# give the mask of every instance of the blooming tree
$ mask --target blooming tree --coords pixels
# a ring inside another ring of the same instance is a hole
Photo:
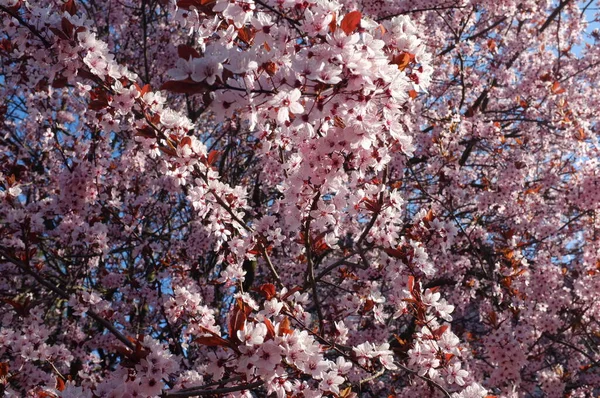
[[[592,397],[600,392],[600,219],[599,126],[594,115],[599,107],[600,35],[590,29],[598,2],[567,0],[140,0],[0,0],[0,392],[7,397],[414,397]]]

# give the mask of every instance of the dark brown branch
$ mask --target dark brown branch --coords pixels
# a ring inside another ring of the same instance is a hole
[[[379,22],[397,17],[398,16],[414,13],[432,11],[441,11],[455,9],[459,9],[466,8],[463,6],[459,6],[457,2],[456,4],[450,6],[432,7],[413,9],[408,10],[398,13],[390,15],[385,16],[377,19],[376,21]]]
[[[474,34],[464,39],[464,41],[470,41],[478,38],[484,35],[499,25],[507,19],[507,17],[505,16],[499,19],[495,22],[489,26]],[[438,56],[442,56],[448,53],[453,50],[456,46],[457,43],[454,43],[450,45],[445,49],[438,54]]]
[[[581,349],[577,347],[572,344],[558,339],[546,332],[545,333],[544,331],[543,336],[556,343],[563,345],[576,351],[584,356],[589,360],[591,361],[591,365],[596,366],[600,366],[600,361],[595,360],[593,357]]]
[[[312,257],[312,253],[310,235],[310,223],[312,219],[310,212],[316,210],[318,207],[318,201],[321,195],[320,189],[313,200],[306,223],[304,234],[305,246],[307,262],[307,278],[311,287],[319,322],[319,328],[320,334],[324,336],[324,319],[318,295],[318,291],[314,273],[314,265]]]
[[[167,398],[183,398],[197,396],[202,396],[213,395],[217,396],[239,391],[250,390],[262,386],[264,383],[264,381],[258,381],[253,383],[241,385],[230,387],[226,387],[209,390],[194,390],[186,389],[186,391],[167,393],[168,392],[163,393],[162,397]]]
[[[146,0],[142,0],[141,7],[142,20],[143,36],[143,49],[144,69],[145,83],[150,85],[149,66],[147,48],[148,31],[147,27],[146,4]]]
[[[544,23],[540,28],[538,32],[540,34],[544,32],[554,20],[562,11],[571,0],[561,0],[559,4],[555,10],[551,13]]]

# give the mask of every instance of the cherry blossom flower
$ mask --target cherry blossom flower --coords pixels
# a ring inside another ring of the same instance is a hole
[[[263,343],[267,330],[265,324],[255,324],[257,325],[250,324],[246,324],[245,327],[237,332],[237,337],[244,343],[248,345],[259,345]]]
[[[216,79],[219,78],[220,80],[223,69],[223,65],[219,62],[217,57],[211,57],[207,57],[197,58],[193,60],[193,71],[191,75],[192,80],[199,82],[205,81],[209,84],[215,84]]]
[[[96,75],[101,78],[104,78],[106,75],[106,69],[108,65],[103,56],[103,55],[97,52],[90,52],[85,55],[84,60],[85,64],[90,68],[90,72]]]
[[[337,374],[337,372],[330,371],[322,374],[321,375],[322,380],[318,387],[325,392],[332,392],[338,395],[340,391],[338,386],[343,383],[345,379]]]
[[[290,120],[290,114],[299,115],[304,112],[304,107],[300,103],[301,92],[297,89],[291,90],[282,90],[270,101],[276,109],[276,119],[279,124],[283,124]]]
[[[259,371],[259,373],[265,375],[274,370],[277,365],[281,362],[281,357],[283,350],[277,343],[272,340],[270,340],[263,343],[258,349],[253,357],[255,365]]]
[[[449,384],[455,383],[461,386],[465,384],[464,378],[469,375],[467,371],[461,369],[461,364],[458,362],[456,362],[450,366],[447,371],[447,376],[446,378]]]
[[[174,69],[170,69],[168,73],[172,79],[177,80],[184,80],[191,77],[192,74],[195,73],[195,61],[191,57],[186,60],[181,58],[177,59],[177,61]]]

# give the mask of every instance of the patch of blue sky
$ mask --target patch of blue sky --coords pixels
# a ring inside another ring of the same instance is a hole
[[[579,1],[580,8],[583,12],[583,16],[586,22],[586,27],[584,31],[583,40],[572,48],[572,52],[579,57],[583,54],[586,44],[594,45],[594,40],[593,33],[596,29],[600,30],[599,12],[600,8],[596,5],[593,4],[594,0]]]

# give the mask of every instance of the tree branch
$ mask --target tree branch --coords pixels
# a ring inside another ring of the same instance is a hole
[[[264,383],[264,381],[258,381],[253,383],[241,385],[230,387],[226,387],[209,390],[199,390],[187,389],[183,391],[169,393],[167,392],[163,393],[162,397],[167,398],[182,398],[198,396],[215,395],[221,395],[239,391],[250,390],[262,386]]]
[[[555,10],[551,13],[544,23],[540,28],[538,32],[540,34],[544,32],[549,26],[553,21],[566,6],[571,0],[561,0],[559,4]]]

